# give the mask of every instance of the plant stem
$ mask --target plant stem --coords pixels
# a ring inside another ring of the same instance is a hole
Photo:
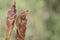
[[[14,1],[9,11],[8,10],[7,20],[7,24],[6,35],[6,40],[10,40],[10,35],[12,30],[14,26],[14,24],[16,17],[16,2]]]

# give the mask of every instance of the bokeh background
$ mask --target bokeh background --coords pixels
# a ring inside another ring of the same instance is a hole
[[[32,10],[32,12],[31,13],[27,15],[28,22],[27,23],[27,28],[26,33],[25,40],[60,40],[60,0],[15,0],[16,2],[17,15],[19,15],[23,10],[28,9]],[[10,8],[13,1],[14,0],[0,0],[0,40],[5,40],[6,36],[6,19],[9,8]],[[14,27],[14,28],[11,34],[11,40],[16,40],[16,23]]]

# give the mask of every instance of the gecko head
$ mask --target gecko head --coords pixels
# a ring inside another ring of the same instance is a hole
[[[32,11],[29,9],[25,9],[24,12],[26,14],[30,13]]]

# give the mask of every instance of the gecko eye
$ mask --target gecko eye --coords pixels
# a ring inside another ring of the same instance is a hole
[[[26,12],[29,12],[29,10],[26,10]]]
[[[27,9],[23,11],[27,12],[25,13],[30,13],[31,11],[32,10]]]

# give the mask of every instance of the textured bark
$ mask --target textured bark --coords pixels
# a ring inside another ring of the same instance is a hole
[[[22,12],[18,17],[16,21],[17,27],[16,38],[16,40],[24,40],[25,36],[26,28],[27,18],[26,20],[26,15],[28,11],[29,10],[26,10]]]
[[[16,17],[16,2],[14,1],[11,7],[8,12],[7,19],[7,24],[6,35],[6,40],[10,40],[10,35],[12,30],[14,26],[14,24]]]

